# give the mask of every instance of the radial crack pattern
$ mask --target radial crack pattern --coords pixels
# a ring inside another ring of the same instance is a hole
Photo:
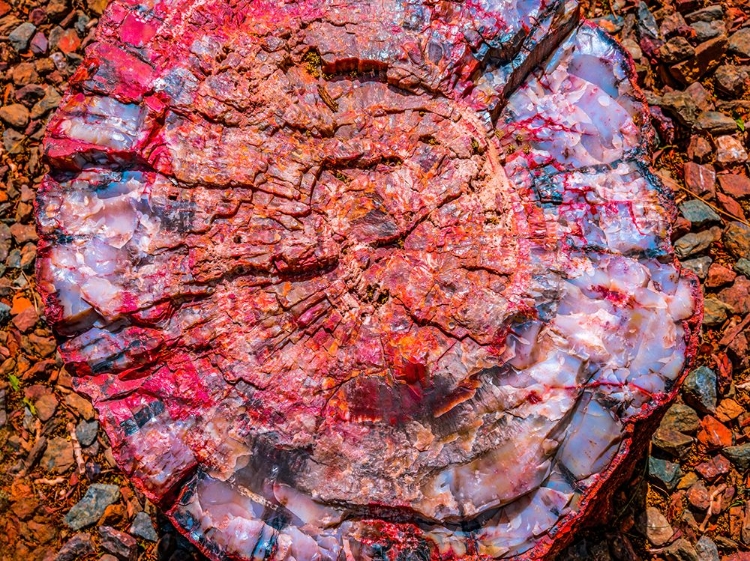
[[[214,559],[340,560],[541,558],[556,550],[620,475],[639,430],[670,400],[695,347],[700,308],[696,280],[678,268],[668,239],[672,204],[646,166],[651,133],[627,55],[600,30],[579,21],[577,4],[558,0],[438,2],[400,0],[284,3],[213,0],[114,0],[49,130],[44,149],[52,170],[39,192],[36,217],[41,238],[38,277],[49,319],[65,341],[60,351],[77,376],[76,387],[94,400],[121,466],[149,498],[161,505],[184,533]]]

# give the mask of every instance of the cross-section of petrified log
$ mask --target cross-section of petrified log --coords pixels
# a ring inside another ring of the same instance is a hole
[[[421,1],[114,0],[103,19],[98,35],[49,129],[45,151],[52,170],[39,193],[37,215],[41,239],[38,277],[51,321],[63,338],[62,357],[75,369],[77,388],[93,398],[121,465],[148,497],[160,504],[188,537],[215,559],[363,560],[541,558],[558,549],[626,472],[632,452],[673,392],[695,347],[699,305],[694,279],[678,269],[668,240],[672,206],[644,162],[651,138],[644,105],[632,82],[630,60],[614,42],[593,26],[578,23],[577,5],[556,0],[443,2]]]

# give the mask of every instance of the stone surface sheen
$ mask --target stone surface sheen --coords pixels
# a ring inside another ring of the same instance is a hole
[[[321,560],[542,558],[558,548],[623,471],[637,432],[671,398],[694,348],[700,306],[694,275],[678,268],[668,237],[674,208],[645,164],[651,137],[646,107],[632,82],[632,61],[602,30],[578,21],[577,5],[553,0],[266,2],[211,0],[114,0],[104,15],[95,40],[49,128],[44,151],[52,170],[38,194],[39,282],[50,321],[65,340],[60,352],[77,376],[76,389],[93,399],[122,469],[213,559]]]

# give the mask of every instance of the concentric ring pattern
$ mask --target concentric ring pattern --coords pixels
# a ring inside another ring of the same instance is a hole
[[[37,199],[40,256],[37,274],[49,318],[64,341],[60,352],[76,374],[77,389],[93,399],[122,468],[148,497],[162,507],[185,534],[213,559],[363,560],[541,558],[560,546],[627,466],[629,450],[659,407],[670,400],[695,347],[700,305],[696,281],[676,264],[669,239],[672,204],[648,169],[649,113],[632,79],[631,61],[615,42],[591,25],[578,22],[577,5],[553,0],[400,1],[114,0],[49,129],[44,149],[51,168]]]

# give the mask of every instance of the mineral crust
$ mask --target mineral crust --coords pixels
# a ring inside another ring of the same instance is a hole
[[[695,278],[678,267],[668,238],[673,206],[646,165],[651,136],[646,105],[634,84],[629,56],[601,30],[579,21],[576,3],[557,0],[377,1],[114,0],[48,131],[44,150],[51,169],[37,197],[37,222],[41,238],[38,277],[49,320],[64,339],[60,353],[76,374],[76,387],[94,401],[122,469],[211,559],[356,560],[540,559],[558,550],[626,472],[638,444],[673,394],[695,349],[700,302]]]

